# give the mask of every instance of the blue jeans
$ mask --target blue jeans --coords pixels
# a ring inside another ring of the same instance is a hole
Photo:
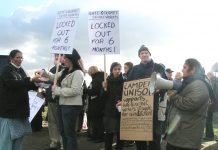
[[[61,113],[60,120],[60,127],[61,133],[63,140],[63,142],[64,150],[78,150],[77,140],[75,128],[76,128],[76,123],[77,119],[81,106],[64,105],[60,105],[60,115]]]

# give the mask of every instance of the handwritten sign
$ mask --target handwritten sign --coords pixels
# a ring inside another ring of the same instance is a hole
[[[73,42],[74,40],[77,27],[77,21],[79,17],[79,9],[75,9],[71,10],[68,10],[58,11],[56,18],[56,22],[54,26],[53,32],[51,40],[51,53],[64,54],[72,54],[73,46]]]
[[[118,54],[120,53],[119,38],[119,11],[90,11],[89,14],[88,26],[89,30],[89,45],[91,54]]]
[[[146,78],[148,79],[143,79],[131,81],[129,82],[125,82],[123,87],[122,108],[121,115],[120,136],[121,140],[126,140],[147,141],[152,141],[153,139],[153,96],[150,92],[148,88],[149,82],[150,82],[150,78]]]
[[[44,102],[44,99],[41,98],[37,96],[37,92],[30,91],[28,94],[29,94],[29,101],[30,113],[29,122],[31,122],[39,110],[42,106]]]

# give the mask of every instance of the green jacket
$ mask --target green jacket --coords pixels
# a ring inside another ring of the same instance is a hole
[[[173,96],[170,99],[171,104],[168,116],[168,120],[169,126],[167,132],[167,142],[172,145],[183,148],[187,148],[198,149],[200,146],[205,124],[207,108],[208,108],[209,94],[206,84],[203,81],[199,80],[195,80],[186,86],[180,93]]]

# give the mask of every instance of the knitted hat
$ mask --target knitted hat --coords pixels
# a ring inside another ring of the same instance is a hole
[[[142,51],[148,51],[149,54],[151,55],[151,54],[148,48],[143,45],[139,48],[138,53],[138,57]]]
[[[80,58],[81,57],[77,55],[79,55],[77,51],[75,50],[77,49],[73,49],[73,50],[72,54],[65,54],[65,57],[69,59],[73,64],[74,68],[78,68],[81,69],[81,67],[78,61]]]

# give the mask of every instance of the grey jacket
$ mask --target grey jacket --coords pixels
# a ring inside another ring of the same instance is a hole
[[[84,80],[84,75],[82,71],[81,70],[77,70],[67,75],[61,82],[61,87],[56,87],[54,92],[52,93],[55,95],[56,95],[60,96],[59,100],[59,104],[62,105],[82,105],[82,101],[83,87],[82,87]],[[53,81],[54,79],[54,74],[47,72],[46,72],[42,75],[46,77]],[[59,78],[61,76],[62,72],[63,71],[61,71],[57,73],[57,78]]]
[[[183,148],[187,148],[198,149],[200,146],[205,124],[206,114],[208,106],[209,97],[209,93],[206,85],[203,81],[199,80],[195,80],[186,86],[180,93],[175,95],[170,98],[171,105],[168,116],[168,120],[169,126],[167,132],[167,142],[172,145]]]

